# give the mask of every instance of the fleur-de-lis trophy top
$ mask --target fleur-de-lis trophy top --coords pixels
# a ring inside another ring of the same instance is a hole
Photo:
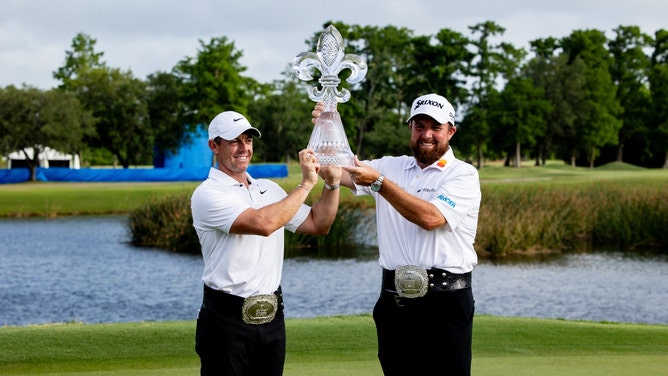
[[[344,88],[339,91],[338,87],[341,81],[338,76],[343,69],[348,69],[352,72],[346,81],[350,83],[358,83],[366,76],[367,68],[366,62],[356,55],[344,53],[344,45],[342,36],[334,26],[330,24],[319,37],[316,52],[303,52],[297,55],[293,61],[292,66],[295,73],[299,79],[309,81],[313,79],[309,71],[314,68],[321,72],[320,82],[322,89],[315,86],[308,91],[309,98],[315,102],[323,102],[325,107],[312,132],[308,147],[314,150],[321,165],[354,166],[354,156],[351,151],[337,109],[337,103],[347,102],[351,96],[349,90]]]

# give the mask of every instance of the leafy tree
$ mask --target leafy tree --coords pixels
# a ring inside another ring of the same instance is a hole
[[[150,164],[152,160],[154,140],[154,133],[150,126],[146,101],[146,83],[131,76],[131,72],[123,72],[118,69],[103,68],[93,70],[77,80],[76,84],[73,88],[87,108],[91,110],[97,119],[96,136],[88,139],[89,146],[106,149],[112,153],[123,168],[127,168],[131,165],[144,164]]]
[[[587,125],[579,122],[579,114],[583,111],[581,107],[585,102],[587,91],[586,67],[580,58],[568,63],[568,56],[561,54],[558,58],[555,67],[555,77],[551,82],[555,85],[551,94],[548,98],[553,106],[553,111],[548,119],[560,157],[574,167],[577,165],[577,160],[580,155],[580,128]]]
[[[495,107],[494,115],[495,125],[493,132],[496,136],[494,138],[508,153],[507,163],[519,168],[521,164],[522,154],[521,147],[533,148],[537,141],[538,136],[545,132],[547,120],[547,115],[551,109],[549,102],[545,99],[542,88],[534,86],[533,81],[525,77],[513,77],[505,86],[499,97],[500,101]]]
[[[472,41],[459,32],[448,29],[440,29],[435,36],[420,36],[413,38],[414,54],[413,64],[407,72],[412,78],[408,90],[413,98],[423,94],[432,93],[437,93],[447,98],[456,108],[466,103],[469,94],[466,79],[467,68],[474,58],[474,54],[467,50]]]
[[[97,40],[84,33],[79,33],[72,39],[71,50],[66,51],[65,61],[64,65],[58,68],[53,74],[54,78],[61,81],[59,88],[66,90],[74,85],[75,80],[90,71],[96,69],[102,69],[106,67],[106,63],[102,59],[104,53],[95,50],[95,46]]]
[[[237,50],[233,42],[229,42],[226,37],[212,38],[207,44],[200,40],[200,47],[196,57],[187,57],[177,63],[173,71],[177,79],[182,83],[184,110],[183,114],[185,123],[194,125],[207,124],[221,111],[232,110],[246,114],[250,103],[254,98],[256,94],[264,89],[253,79],[240,75],[247,69],[238,62],[243,55],[241,51]]]
[[[578,108],[577,114],[578,138],[573,140],[586,156],[590,167],[594,166],[595,159],[598,155],[600,147],[607,145],[615,145],[618,141],[617,135],[622,124],[618,117],[621,112],[621,108],[617,100],[615,87],[610,74],[610,56],[604,45],[607,40],[603,32],[596,30],[577,30],[562,40],[561,45],[571,64],[576,61],[581,61],[585,67],[585,95]]]
[[[472,60],[467,72],[472,84],[468,106],[462,126],[467,127],[466,140],[476,147],[476,165],[480,170],[484,158],[484,154],[490,135],[491,106],[498,92],[496,88],[497,80],[504,67],[503,45],[491,44],[490,39],[505,32],[505,29],[491,20],[468,27],[477,38],[473,38],[472,44],[476,58]]]
[[[414,53],[413,64],[407,71],[409,87],[405,90],[411,94],[407,106],[411,105],[411,101],[417,96],[432,92],[442,95],[452,103],[458,113],[466,107],[470,95],[467,80],[467,70],[475,55],[467,47],[472,43],[470,39],[458,32],[448,29],[440,29],[435,36],[418,36],[413,38]],[[461,124],[456,124],[460,132],[452,141],[452,145],[457,148],[458,153],[471,154],[471,149],[463,145],[467,143],[460,143],[462,132]]]
[[[654,43],[654,50],[651,56],[650,63],[649,83],[650,83],[652,106],[652,117],[650,125],[650,131],[651,149],[658,157],[663,159],[663,168],[668,168],[668,30],[662,29],[655,32]]]
[[[65,63],[53,73],[53,77],[61,82],[58,88],[64,91],[72,91],[76,84],[77,79],[84,76],[92,70],[99,69],[106,69],[106,62],[102,59],[105,53],[96,51],[95,47],[97,40],[84,33],[78,33],[73,39],[71,45],[71,50],[65,50]],[[82,164],[100,164],[111,163],[114,157],[111,152],[105,149],[90,146],[88,140],[96,137],[95,132],[84,139],[86,146],[82,154]]]
[[[96,134],[89,136],[85,140],[90,147],[108,150],[125,169],[132,164],[146,163],[151,161],[153,142],[153,133],[149,126],[144,82],[133,77],[131,71],[123,72],[119,69],[107,67],[105,62],[101,61],[103,53],[95,51],[96,40],[81,33],[74,38],[71,51],[67,51],[64,65],[54,72],[54,77],[62,81],[61,90],[74,93],[87,110],[91,111],[96,120]]]
[[[491,134],[496,134],[499,130],[511,132],[511,139],[515,143],[503,151],[507,153],[506,164],[511,165],[511,159],[516,167],[521,167],[521,144],[525,143],[533,146],[535,142],[536,127],[544,128],[544,120],[534,114],[540,105],[539,101],[543,91],[534,87],[531,81],[521,76],[521,68],[527,53],[524,49],[518,49],[507,43],[499,44],[498,65],[500,76],[506,84],[499,94],[492,97],[499,100],[491,109],[490,113],[494,126],[491,130]],[[500,113],[500,119],[493,118]],[[494,150],[493,145],[489,150]]]
[[[9,85],[5,90],[0,89],[0,152],[4,154],[18,150],[24,154],[30,171],[30,181],[36,181],[36,168],[39,164],[39,155],[48,147],[64,152],[76,154],[80,152],[83,146],[82,141],[83,137],[93,131],[93,119],[90,113],[86,111],[73,94],[56,90],[43,91],[32,87],[24,86],[21,90]],[[27,151],[32,148],[32,155]]]
[[[408,29],[391,26],[382,27],[366,26],[356,30],[357,44],[363,47],[356,52],[366,58],[369,68],[366,78],[359,85],[359,90],[353,90],[354,99],[353,106],[346,106],[343,113],[353,109],[358,126],[356,134],[355,152],[362,158],[374,158],[389,154],[405,154],[409,152],[407,120],[409,108],[415,95],[406,89],[411,77],[406,74],[407,68],[413,65],[412,48],[412,34]]]
[[[649,58],[644,51],[650,44],[651,37],[641,32],[637,26],[621,26],[614,30],[616,35],[614,39],[608,42],[608,48],[612,56],[610,68],[610,73],[616,88],[617,99],[623,109],[621,117],[622,125],[618,137],[618,141],[616,161],[620,162],[624,161],[623,153],[624,147],[629,143],[634,141],[638,144],[643,144],[647,134],[648,109],[650,108],[650,95],[647,84],[647,71],[649,67]],[[632,154],[641,155],[643,147]]]
[[[565,110],[563,105],[560,105],[562,93],[569,93],[562,84],[569,84],[568,80],[559,80],[560,67],[564,65],[559,63],[557,53],[559,46],[557,39],[550,37],[543,39],[537,39],[530,42],[531,48],[535,56],[523,66],[523,75],[532,81],[533,86],[541,90],[544,98],[549,104],[550,109],[545,115],[544,127],[540,133],[536,134],[536,142],[534,154],[536,166],[544,165],[546,160],[553,152],[555,139],[560,129],[561,121],[573,122],[568,119],[571,112]],[[556,111],[557,107],[561,110]]]
[[[148,114],[150,121],[150,126],[154,134],[155,150],[158,154],[163,155],[167,152],[176,152],[181,145],[193,142],[189,136],[191,132],[196,131],[195,127],[190,127],[185,123],[183,114],[184,110],[184,106],[182,96],[182,84],[178,77],[173,74],[165,72],[157,72],[147,77],[147,82],[146,98]]]

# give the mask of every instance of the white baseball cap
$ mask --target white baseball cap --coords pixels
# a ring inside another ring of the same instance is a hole
[[[213,119],[209,125],[208,133],[209,135],[209,141],[219,136],[223,139],[229,141],[233,140],[243,133],[247,131],[251,130],[254,135],[261,138],[261,134],[259,130],[253,127],[245,117],[239,113],[234,111],[227,111],[219,114]]]
[[[414,117],[421,114],[428,115],[441,124],[450,123],[455,126],[455,111],[452,105],[442,96],[433,93],[418,97],[412,104],[410,117],[408,120],[409,122]]]

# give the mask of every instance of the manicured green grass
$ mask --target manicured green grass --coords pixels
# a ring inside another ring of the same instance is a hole
[[[559,184],[580,184],[584,182],[606,181],[625,182],[635,185],[645,181],[652,182],[668,180],[668,169],[648,169],[617,162],[612,163],[592,169],[583,167],[573,167],[558,161],[550,161],[544,166],[538,167],[527,164],[520,168],[506,167],[498,163],[484,166],[479,172],[482,186],[493,186],[507,184],[535,183],[552,185]]]
[[[16,184],[0,184],[0,217],[27,217],[32,216],[53,217],[61,215],[100,214],[113,214],[128,213],[153,198],[192,192],[199,182],[104,183],[83,183],[33,182]],[[568,166],[560,162],[553,161],[542,167],[534,167],[527,163],[521,168],[504,167],[498,164],[489,164],[479,171],[482,187],[489,187],[512,184],[578,184],[588,181],[606,181],[625,182],[630,185],[654,184],[668,181],[668,170],[650,170],[619,163],[614,163],[594,169]],[[293,189],[301,179],[298,165],[290,164],[288,178],[273,179],[287,190]],[[344,189],[341,194],[343,199],[351,195],[349,189]],[[311,196],[319,195],[320,189],[315,189]]]
[[[668,361],[668,325],[621,324],[478,316],[474,324],[473,375],[666,375]],[[0,375],[198,375],[199,361],[194,351],[194,321],[164,322],[104,324],[85,324],[75,323],[51,325],[0,328]],[[382,375],[376,356],[375,328],[369,315],[287,319],[288,348],[285,375],[325,376],[330,375]]]
[[[197,183],[189,182],[159,183],[91,183],[32,182],[16,184],[0,184],[0,217],[28,217],[32,216],[53,217],[63,215],[112,214],[127,213],[150,199],[185,192],[192,192]]]

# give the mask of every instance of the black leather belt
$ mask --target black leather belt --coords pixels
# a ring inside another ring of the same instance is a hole
[[[245,299],[241,297],[216,290],[204,285],[204,290],[202,308],[205,309],[213,314],[241,319],[242,319],[242,309]],[[281,286],[279,286],[278,290],[274,293],[277,297],[278,301],[277,317],[281,317],[283,313],[283,303]]]
[[[453,273],[442,269],[434,268],[426,270],[428,278],[428,287],[427,294],[452,291],[471,287],[471,272],[460,274]],[[382,287],[385,292],[392,293],[396,293],[395,280],[395,271],[383,269]]]

